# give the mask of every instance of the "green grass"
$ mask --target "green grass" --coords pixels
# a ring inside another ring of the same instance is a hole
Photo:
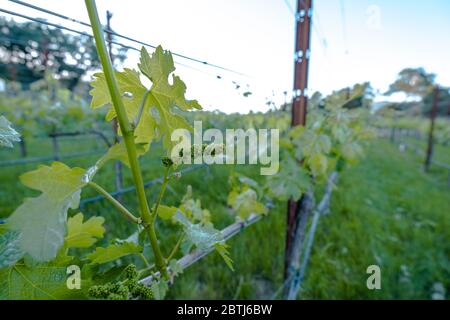
[[[344,172],[339,179],[338,189],[333,194],[331,212],[321,218],[303,288],[299,296],[300,299],[341,298],[357,299],[416,298],[430,299],[434,282],[441,282],[450,292],[450,218],[450,189],[447,185],[447,171],[434,167],[429,174],[422,173],[422,159],[411,152],[400,153],[397,148],[382,139],[372,142],[364,161]],[[235,272],[230,271],[215,252],[186,270],[175,282],[169,293],[169,298],[204,299],[225,299],[270,298],[282,283],[286,203],[277,203],[268,216],[229,241],[231,254],[235,264]],[[201,199],[203,206],[211,211],[213,221],[217,228],[222,228],[234,221],[234,217],[225,204],[229,189],[228,176],[232,170],[238,170],[262,182],[256,167],[242,167],[217,166],[187,173],[179,182],[173,183],[164,200],[166,204],[177,205],[188,183],[193,186],[194,196]],[[8,216],[24,197],[35,194],[22,186],[17,178],[20,173],[33,169],[36,165],[0,168],[0,216]],[[101,201],[84,206],[83,212],[88,216],[97,215],[105,216],[107,232],[111,237],[125,237],[134,231],[134,227],[126,223],[107,202]],[[159,176],[161,171],[158,159],[161,155],[161,149],[156,145],[150,153],[155,156],[146,156],[141,160],[146,180]],[[366,268],[374,263],[380,266],[382,275],[382,290],[369,291],[366,287]],[[163,252],[167,254],[175,242],[177,233],[172,226],[158,221],[159,238],[163,244]],[[96,177],[96,181],[108,190],[113,190],[113,166],[109,166]],[[95,162],[96,156],[80,159],[69,159],[67,164],[87,167]],[[136,204],[133,192],[123,196],[123,202],[135,211]],[[147,189],[148,198],[153,202],[159,189],[157,185]],[[447,159],[450,153],[449,149],[439,149],[440,157]],[[83,192],[83,197],[95,195],[94,191],[87,188]],[[127,172],[124,185],[132,185],[131,178]],[[73,143],[67,148],[78,151],[78,146]],[[34,145],[29,148],[39,150],[39,146]]]
[[[376,142],[371,148],[365,160],[344,174],[339,183],[339,189],[334,195],[332,202],[332,213],[321,220],[302,298],[338,298],[429,299],[432,293],[432,287],[435,282],[442,282],[448,290],[450,283],[450,220],[448,216],[450,212],[450,188],[441,176],[448,173],[434,170],[429,174],[422,173],[422,161],[408,153],[399,153],[397,149],[385,142]],[[373,264],[380,265],[382,274],[382,290],[369,291],[365,286],[367,266]]]

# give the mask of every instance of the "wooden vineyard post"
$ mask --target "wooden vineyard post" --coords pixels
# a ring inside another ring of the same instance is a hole
[[[433,136],[435,123],[435,119],[437,115],[438,104],[439,94],[439,88],[437,85],[434,89],[433,97],[432,102],[432,106],[430,116],[430,125],[428,137],[428,141],[425,160],[424,166],[424,170],[428,173],[431,162],[433,151],[433,144],[434,140]]]
[[[119,201],[122,201],[120,192],[122,189],[123,183],[122,165],[120,161],[114,161],[115,179],[115,188],[118,193],[118,197]],[[114,66],[114,56],[112,50],[112,35],[110,31],[112,31],[111,27],[111,23],[112,13],[108,10],[106,14],[107,16],[107,28],[106,37],[108,44],[108,50],[111,61]],[[114,136],[114,143],[119,143],[119,138],[117,133],[118,131],[118,125],[117,120],[115,117],[112,121],[113,132]]]
[[[57,161],[60,159],[59,156],[59,148],[58,137],[55,135],[51,135],[52,145],[53,154],[53,158],[56,162]]]
[[[294,61],[295,59],[294,69],[294,92],[293,96],[291,125],[294,126],[300,125],[304,127],[306,123],[307,99],[306,92],[308,81],[308,72],[310,52],[310,35],[312,11],[312,0],[297,0],[296,25],[295,48]],[[299,233],[304,235],[304,230],[310,210],[311,199],[311,193],[305,193],[299,201],[289,199],[287,210],[287,221],[285,251],[285,257],[284,278],[286,282],[290,277],[292,261],[292,249],[295,235]]]

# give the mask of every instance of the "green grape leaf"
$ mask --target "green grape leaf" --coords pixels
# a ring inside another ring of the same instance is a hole
[[[125,241],[119,244],[114,244],[109,246],[105,248],[97,247],[95,251],[86,257],[94,264],[100,264],[108,262],[113,261],[127,255],[132,254],[141,253],[142,247],[132,242]]]
[[[159,281],[154,281],[151,286],[151,290],[154,298],[156,300],[160,300],[164,299],[168,289],[168,286],[167,281],[161,280]]]
[[[325,175],[328,167],[328,162],[327,158],[324,154],[316,153],[306,160],[314,176],[321,176]]]
[[[102,226],[105,220],[103,217],[91,217],[88,221],[83,222],[84,217],[82,213],[79,213],[74,216],[68,219],[67,226],[67,235],[65,238],[65,246],[68,248],[86,248],[92,246],[97,240],[97,238],[102,238],[106,229]]]
[[[317,139],[316,144],[316,150],[320,151],[322,153],[326,154],[330,152],[331,148],[331,141],[328,135],[322,134],[320,134]]]
[[[241,218],[245,219],[251,214],[267,214],[268,210],[262,203],[258,201],[257,192],[249,188],[239,194],[237,191],[231,191],[228,197],[227,202],[233,209]]]
[[[169,267],[172,275],[175,276],[179,275],[179,274],[183,273],[183,269],[181,265],[179,264],[177,260],[173,259],[169,262]]]
[[[89,83],[92,88],[90,92],[89,92],[92,97],[91,102],[91,108],[95,109],[96,108],[102,107],[106,105],[111,103],[111,99],[108,86],[106,80],[104,73],[101,72],[93,74],[94,80]]]
[[[85,183],[81,180],[85,173],[85,170],[81,168],[71,168],[60,162],[54,162],[49,166],[41,165],[35,170],[23,174],[20,177],[21,182],[28,187],[42,192],[52,198],[57,199],[63,199],[70,196],[81,188]]]
[[[99,160],[98,165],[100,167],[105,163],[108,161],[113,160],[118,160],[120,161],[129,167],[130,167],[130,165],[127,150],[124,142],[123,140],[119,143],[117,143],[112,146],[103,157]],[[142,155],[146,152],[146,149],[144,144],[136,144],[136,148],[137,154],[138,157]]]
[[[175,68],[172,55],[167,51],[163,51],[162,47],[158,46],[155,51],[151,58],[148,52],[143,46],[141,50],[140,61],[138,65],[139,68],[142,73],[153,82],[157,82],[164,77],[175,71]]]
[[[24,256],[24,252],[20,247],[20,233],[8,230],[6,232],[0,235],[0,269],[10,266],[14,264]]]
[[[133,122],[139,112],[139,108],[148,89],[140,81],[139,72],[125,67],[124,71],[115,73],[125,110],[129,121]],[[92,89],[90,93],[92,97],[91,106],[93,109],[107,105],[111,105],[106,116],[106,120],[110,121],[116,117],[116,113],[114,108],[111,104],[111,100],[104,73],[95,73],[94,79],[91,83]],[[149,145],[155,136],[155,122],[150,113],[149,108],[149,98],[145,102],[145,107],[138,125],[134,132],[135,136],[135,142],[138,144],[143,144],[147,145],[146,151]],[[119,129],[119,135],[121,133]]]
[[[216,243],[215,246],[216,251],[217,251],[224,261],[225,263],[231,271],[234,271],[233,262],[229,255],[228,247],[229,246],[224,243]]]
[[[162,138],[164,146],[168,154],[175,143],[171,141],[172,130],[183,128],[190,130],[190,126],[183,117],[173,112],[176,106],[179,110],[202,109],[196,100],[185,100],[186,85],[178,76],[172,75],[172,84],[169,83],[169,76],[175,69],[172,54],[168,51],[164,51],[160,45],[151,56],[144,47],[142,48],[139,66],[141,72],[153,82],[150,91],[141,83],[138,72],[127,68],[122,72],[115,72],[119,88],[129,121],[134,121],[143,102],[141,118],[134,132],[136,143],[143,143],[147,145],[147,149],[152,140]],[[91,83],[92,89],[90,93],[92,97],[91,107],[96,108],[106,105],[110,105],[111,101],[104,74],[96,73]],[[110,120],[116,117],[115,109],[110,107],[105,119]]]
[[[79,200],[79,192],[76,198],[67,198],[60,201],[56,201],[45,194],[43,194],[35,198],[27,198],[22,205],[17,208],[11,216],[8,221],[10,229],[21,233],[20,242],[20,248],[38,261],[48,261],[56,257],[58,250],[64,243],[67,212],[69,208],[77,208]]]
[[[193,222],[200,222],[206,224],[210,222],[210,214],[209,210],[201,208],[201,201],[198,199],[194,199],[192,195],[192,186],[188,185],[186,193],[183,197],[179,208],[188,219]]]
[[[163,139],[163,144],[169,154],[174,144],[171,140],[171,135],[173,130],[183,128],[190,130],[191,128],[184,118],[172,112],[175,107],[184,111],[192,109],[202,109],[197,100],[186,100],[185,96],[186,86],[179,77],[172,74],[172,84],[169,83],[169,76],[175,69],[172,54],[168,51],[163,50],[161,46],[158,46],[153,54],[150,56],[144,47],[142,47],[139,67],[142,73],[152,81],[149,98],[149,106],[156,108],[153,112],[158,115],[153,117],[157,119],[156,127]]]
[[[358,160],[358,159],[362,157],[364,153],[362,147],[356,142],[352,142],[347,144],[343,144],[340,148],[340,152],[343,159],[347,162],[351,164],[355,164]]]
[[[331,141],[328,135],[322,133],[318,134],[312,129],[307,129],[302,126],[298,126],[290,131],[289,135],[295,147],[295,154],[297,159],[300,160],[311,157],[316,154],[328,154],[331,150]]]
[[[201,222],[205,224],[209,222],[210,222],[210,214],[209,210],[205,209],[202,209],[201,205],[201,201],[198,199],[188,199],[184,201],[183,201],[179,208],[186,215],[189,220],[197,222]]]
[[[291,157],[287,157],[284,161],[280,162],[280,171],[276,174],[268,177],[267,183],[267,187],[270,195],[281,201],[285,201],[291,198],[294,200],[299,200],[302,194],[311,187],[311,183],[310,178],[304,168],[303,168]]]
[[[116,160],[120,161],[129,167],[130,167],[128,155],[124,141],[123,140],[120,142],[115,144],[111,147],[108,150],[96,163],[87,170],[82,180],[87,183],[92,180],[95,175],[108,161]],[[138,157],[144,154],[148,150],[145,144],[136,144],[136,152]]]
[[[159,205],[157,212],[157,213],[162,219],[167,220],[172,218],[178,209],[178,208],[171,206]]]
[[[216,244],[223,241],[223,237],[220,231],[214,229],[211,225],[203,226],[200,224],[194,224],[188,220],[186,216],[182,212],[178,210],[173,217],[175,221],[176,221],[182,225],[185,232],[188,240],[192,242],[198,249],[205,250],[210,248]]]
[[[79,205],[81,189],[85,184],[82,179],[85,172],[82,168],[70,168],[63,164],[55,161],[51,166],[40,166],[37,170],[26,173],[20,177],[22,182],[27,186],[43,192],[38,197],[32,198],[27,198],[12,214],[8,220],[8,229],[20,232],[20,247],[34,259],[41,262],[50,260],[56,257],[59,249],[64,243],[64,238],[66,231],[67,212],[69,208],[76,209]]]
[[[11,147],[13,147],[13,142],[17,142],[20,141],[20,134],[12,127],[11,122],[8,121],[4,116],[0,116],[0,146]]]
[[[129,93],[133,95],[134,100],[140,100],[137,98],[142,98],[142,97],[146,90],[145,85],[144,87],[140,81],[139,74],[136,70],[125,68],[123,72],[115,72],[116,79],[118,83],[120,93],[123,95],[126,93]],[[99,108],[108,105],[112,104],[111,98],[105,76],[103,72],[93,74],[94,80],[90,84],[92,88],[90,92],[89,92],[92,97],[91,104],[92,109]],[[111,109],[114,110],[112,106],[111,105]]]
[[[26,300],[49,299],[53,300],[65,298],[69,298],[73,290],[68,290],[66,283],[66,267],[55,267],[47,265],[40,265],[30,268],[23,265],[16,264],[14,266],[0,270],[0,300]]]

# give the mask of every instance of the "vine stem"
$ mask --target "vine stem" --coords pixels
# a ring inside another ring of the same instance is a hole
[[[177,252],[180,247],[183,240],[184,240],[185,234],[183,233],[180,237],[173,249],[172,251],[166,259],[167,262],[170,262]]]
[[[170,180],[168,177],[171,166],[170,166],[165,167],[165,168],[163,180],[161,187],[161,189],[156,202],[154,210],[152,214],[152,220],[156,219],[157,215],[157,211],[161,202],[162,199],[165,192],[165,190]]]
[[[115,110],[126,148],[139,203],[141,219],[144,223],[148,234],[155,259],[155,264],[163,276],[168,279],[168,274],[166,264],[157,240],[156,233],[154,227],[154,219],[152,219],[147,199],[145,193],[144,185],[140,167],[137,157],[136,147],[134,140],[134,131],[128,119],[115,76],[111,61],[106,47],[104,37],[97,10],[95,0],[85,0],[85,4],[87,9],[92,28],[99,57],[102,65],[112,102]]]
[[[100,186],[91,180],[88,184],[90,186],[103,196],[128,220],[134,223],[139,224],[142,222],[141,218],[136,217],[126,208],[117,200],[112,196],[105,190]]]
[[[136,128],[138,125],[140,121],[145,105],[147,98],[150,92],[150,90],[146,90],[143,96],[139,107],[138,112],[133,122],[133,128]]]
[[[137,254],[144,263],[146,267],[146,268],[150,268],[151,266],[147,259],[146,258],[142,253],[139,253]]]

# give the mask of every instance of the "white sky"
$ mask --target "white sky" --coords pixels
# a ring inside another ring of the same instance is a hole
[[[246,77],[207,67],[182,59],[175,60],[202,70],[209,74],[204,74],[179,65],[176,71],[186,83],[188,88],[187,97],[198,99],[205,109],[218,109],[225,112],[247,112],[251,110],[267,110],[266,99],[274,93],[276,102],[284,101],[283,91],[291,92],[293,76],[294,17],[283,0],[131,0],[96,0],[99,11],[104,22],[107,9],[113,12],[112,26],[115,31],[156,45],[161,44],[164,48],[216,64],[250,75]],[[450,86],[450,65],[448,61],[450,49],[450,1],[442,0],[421,1],[417,0],[376,1],[362,0],[315,0],[314,26],[312,33],[312,54],[310,66],[310,91],[319,90],[325,93],[359,82],[370,81],[375,88],[384,91],[395,79],[397,72],[406,67],[425,67],[427,71],[437,73],[437,80],[443,85]],[[83,0],[36,0],[27,2],[88,22]],[[5,0],[0,0],[1,7],[35,17],[41,17],[74,28],[87,31],[88,29],[17,5]],[[136,67],[138,56],[136,52],[129,50],[129,58],[124,64],[128,67]],[[248,99],[242,96],[248,83],[253,94]],[[232,80],[238,82],[242,87],[239,91],[235,90]],[[296,1],[287,0],[293,9]],[[121,39],[115,39],[124,43],[139,46]],[[346,19],[342,20],[342,2]],[[221,75],[224,80],[216,80],[215,75]],[[320,45],[325,37],[327,45]]]

